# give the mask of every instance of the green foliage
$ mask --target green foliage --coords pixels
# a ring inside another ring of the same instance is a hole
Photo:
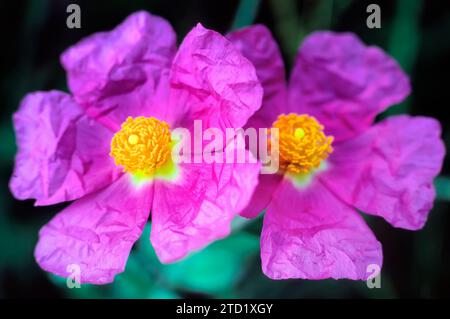
[[[190,291],[199,293],[214,294],[224,293],[231,290],[245,270],[242,265],[245,265],[248,258],[256,255],[259,250],[259,239],[257,236],[243,232],[233,234],[226,238],[213,243],[204,249],[200,251],[193,253],[185,259],[179,262],[172,264],[164,265],[159,262],[150,243],[149,238],[150,227],[147,227],[139,243],[136,253],[147,263],[152,264],[153,272],[168,286],[185,291]]]
[[[16,149],[14,132],[12,126],[12,121],[7,121],[0,124],[0,135],[2,139],[2,142],[0,146],[0,168],[9,167],[12,163]]]
[[[441,176],[441,177],[436,178],[435,183],[435,185],[437,193],[437,197],[439,200],[443,200],[450,201],[450,178]]]
[[[261,0],[241,0],[237,9],[231,29],[233,30],[245,27],[252,24],[255,19]]]
[[[395,58],[408,75],[413,72],[416,63],[421,37],[421,31],[419,27],[419,23],[422,5],[422,1],[400,0],[397,3],[395,10],[395,15],[391,26],[388,47],[387,51]],[[388,109],[383,116],[383,117],[410,112],[410,107],[411,99],[409,98],[401,103]],[[404,41],[405,35],[414,35],[408,37],[408,41]]]

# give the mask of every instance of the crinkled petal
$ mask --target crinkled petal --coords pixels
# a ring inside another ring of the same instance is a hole
[[[14,115],[13,119],[18,149],[14,170],[10,183],[10,188],[15,197],[22,200],[27,199],[36,199],[36,205],[48,205],[76,199],[102,188],[108,185],[120,176],[121,172],[115,165],[109,155],[110,149],[110,141],[113,135],[111,131],[88,117],[69,95],[57,91],[32,93],[26,96],[23,100],[19,109]]]
[[[261,239],[261,255],[263,272],[270,278],[275,279],[301,278],[305,279],[346,278],[356,280],[365,279],[373,272],[368,270],[368,265],[378,265],[381,269],[382,261],[382,254],[381,245],[377,240],[362,218],[353,209],[336,197],[325,187],[316,181],[307,188],[300,191],[289,180],[284,180],[273,197],[265,215]]]
[[[414,230],[422,228],[432,207],[435,196],[433,181],[440,171],[445,153],[444,144],[440,137],[441,133],[440,124],[432,118],[420,117],[414,117],[403,115],[389,118],[374,126],[364,134],[351,140],[335,145],[335,151],[330,157],[330,169],[319,177],[337,194],[345,201],[366,213],[381,216],[391,224],[396,227]]]
[[[256,128],[263,127],[271,127],[273,123],[281,113],[288,113],[287,90],[284,65],[280,51],[277,44],[268,28],[262,25],[255,25],[237,31],[231,32],[227,37],[255,67],[257,75],[263,88],[264,92],[262,107],[249,119],[247,126]]]
[[[253,218],[259,215],[263,210],[267,208],[272,199],[272,195],[276,192],[277,188],[282,180],[283,175],[279,174],[261,174],[259,177],[259,181],[257,186],[249,203],[242,211],[240,215],[247,218]]]
[[[184,39],[174,60],[171,72],[171,90],[170,95],[171,107],[185,113],[180,119],[179,126],[189,128],[193,126],[193,120],[202,120],[202,128],[218,128],[223,130],[230,127],[243,127],[251,115],[260,107],[262,98],[262,89],[253,66],[235,47],[232,43],[216,32],[209,30],[198,24]]]
[[[200,249],[217,239],[225,237],[230,231],[230,224],[234,216],[238,213],[247,205],[258,182],[259,164],[238,164],[230,163],[192,164],[180,164],[180,175],[175,181],[169,182],[157,181],[155,185],[155,194],[152,212],[152,220],[151,241],[160,260],[165,263],[173,262],[182,258],[192,251]]]
[[[40,230],[38,243],[35,250],[35,257],[39,265],[45,270],[62,277],[69,277],[72,265],[79,266],[81,283],[105,284],[113,281],[115,275],[123,271],[130,251],[134,243],[139,237],[148,218],[151,207],[153,190],[151,184],[140,188],[133,186],[129,175],[123,175],[120,179],[107,188],[78,200],[62,211]]]
[[[409,79],[396,62],[378,47],[366,46],[354,35],[350,33],[316,32],[309,36],[300,48],[290,80],[289,95],[291,107],[308,114],[315,116],[325,127],[326,132],[334,136],[336,140],[342,140],[352,137],[370,127],[377,114],[394,104],[401,102],[410,92]]]
[[[167,102],[162,97],[168,86],[168,73],[174,55],[176,51],[176,35],[168,22],[160,17],[151,15],[146,12],[138,12],[131,15],[122,23],[111,31],[97,33],[83,40],[63,53],[61,61],[68,75],[68,84],[77,101],[86,108],[90,115],[109,127],[117,129],[127,116],[151,115],[157,108],[167,108]]]

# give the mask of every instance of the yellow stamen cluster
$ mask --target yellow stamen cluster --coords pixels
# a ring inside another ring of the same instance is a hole
[[[125,172],[128,172],[134,175],[149,176],[153,174],[155,170],[167,162],[171,152],[170,146],[171,138],[169,125],[165,122],[152,117],[149,118],[141,116],[135,118],[129,117],[122,123],[121,128],[114,136],[111,142],[111,150],[110,154],[114,159],[116,165],[123,167]]]
[[[331,144],[333,140],[333,136],[326,136],[323,131],[323,126],[313,117],[306,115],[299,115],[291,113],[287,115],[281,114],[272,126],[279,129],[279,145],[280,167],[283,170],[292,173],[309,173],[311,170],[319,168],[321,162],[326,159],[333,150]]]

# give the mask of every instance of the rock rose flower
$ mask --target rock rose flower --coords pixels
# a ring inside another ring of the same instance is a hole
[[[173,262],[229,233],[231,219],[248,204],[258,178],[259,164],[174,163],[171,158],[171,128],[181,127],[192,130],[194,120],[201,120],[204,128],[212,127],[224,130],[230,127],[241,127],[260,106],[262,91],[253,66],[230,42],[219,34],[198,25],[185,37],[177,51],[175,33],[167,21],[142,11],[133,14],[112,31],[97,33],[83,40],[63,53],[60,60],[67,73],[71,94],[56,91],[31,93],[25,97],[13,118],[18,150],[10,188],[16,199],[36,199],[35,205],[49,205],[69,201],[74,201],[41,229],[34,256],[43,269],[60,276],[68,276],[67,267],[73,264],[80,265],[82,283],[104,284],[113,281],[115,275],[123,271],[130,251],[151,214],[152,226],[151,241],[161,262]]]
[[[366,279],[371,273],[367,266],[382,264],[382,247],[357,211],[379,216],[395,227],[417,230],[424,226],[435,197],[433,179],[440,171],[445,151],[441,137],[440,124],[432,118],[404,115],[396,116],[374,123],[376,116],[390,106],[403,100],[410,92],[409,79],[394,60],[377,47],[366,46],[352,33],[317,32],[306,38],[297,55],[289,83],[285,82],[284,66],[277,46],[268,30],[262,26],[254,26],[231,33],[228,37],[255,66],[264,90],[263,106],[248,122],[248,126],[279,128],[280,174],[261,176],[261,181],[250,204],[242,213],[247,217],[253,217],[266,208],[261,238],[262,269],[267,276],[273,279],[302,278],[309,279],[339,278]]]

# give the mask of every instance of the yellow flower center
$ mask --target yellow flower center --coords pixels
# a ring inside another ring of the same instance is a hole
[[[279,146],[280,168],[285,171],[296,174],[299,173],[301,174],[308,173],[315,169],[319,168],[322,161],[326,159],[333,150],[331,144],[333,140],[333,136],[326,136],[323,131],[323,126],[313,117],[306,115],[299,115],[291,113],[287,115],[281,114],[273,124],[273,127],[279,129]]]
[[[154,174],[155,170],[159,168],[167,162],[171,153],[171,138],[169,125],[165,122],[152,117],[149,118],[140,116],[135,118],[129,117],[122,123],[120,131],[117,132],[112,139],[110,156],[114,158],[115,164],[124,168],[124,171],[134,175],[147,176]]]

